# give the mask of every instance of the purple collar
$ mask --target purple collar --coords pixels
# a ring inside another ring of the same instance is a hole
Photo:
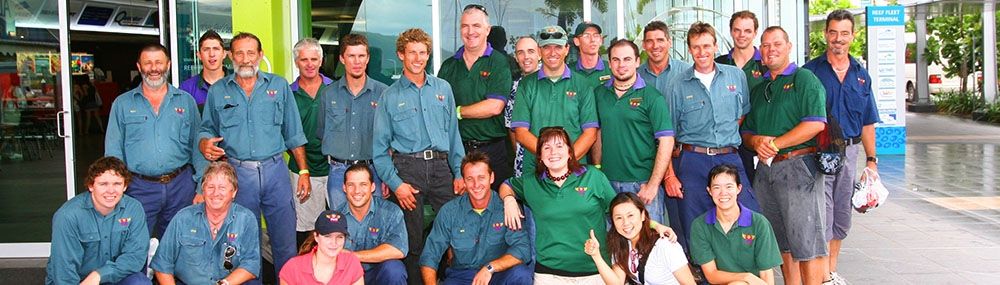
[[[784,69],[780,75],[783,76],[787,76],[792,74],[798,69],[797,65],[793,62],[792,62]],[[769,70],[765,72],[763,76],[766,78],[770,78],[771,76],[771,71]]]
[[[571,72],[568,66],[564,66],[564,71],[561,78],[564,79],[569,79],[571,76]],[[546,78],[544,67],[543,68],[538,71],[537,70],[538,76],[538,80],[540,80]]]
[[[579,170],[573,172],[573,175],[579,177],[581,176],[588,171],[586,166],[582,166]],[[549,178],[548,173],[547,171],[539,175],[539,179],[542,180]]]
[[[741,227],[748,227],[752,225],[752,212],[742,204],[738,203],[740,214],[737,220],[737,225]],[[717,220],[717,209],[718,208],[714,207],[706,213],[705,219],[705,223],[711,225],[716,224]]]
[[[482,56],[480,57],[490,57],[494,49],[492,48],[491,44],[487,43],[486,44],[486,48]],[[456,59],[462,59],[463,56],[465,51],[465,46],[461,46],[458,50],[453,57]]]
[[[635,82],[631,88],[633,90],[641,89],[645,87],[646,85],[642,77],[637,75],[639,74],[637,73],[636,73],[635,77],[637,77]],[[610,81],[609,79],[608,82],[604,84],[607,87],[612,87],[615,80],[613,75]]]
[[[290,86],[291,91],[296,92],[300,89],[299,82],[300,77],[296,78],[296,80],[291,83]],[[327,85],[332,84],[333,80],[320,73],[321,74],[319,74],[322,80],[322,85]]]
[[[759,61],[761,61],[762,57],[760,52],[758,48],[756,47],[754,47],[754,54],[752,58],[752,60]],[[733,58],[732,55],[735,48],[731,48],[728,54],[727,55],[730,60],[734,59]]]
[[[606,67],[604,63],[604,61],[599,58],[598,57],[598,61],[593,70],[598,71],[603,71]],[[578,71],[583,71],[587,69],[582,65],[582,60],[577,60],[577,62],[576,66]]]

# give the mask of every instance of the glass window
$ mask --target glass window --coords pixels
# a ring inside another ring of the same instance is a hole
[[[178,50],[179,81],[183,81],[192,76],[200,74],[202,66],[197,56],[198,41],[202,34],[210,29],[214,30],[227,42],[233,37],[232,24],[232,2],[228,0],[181,0],[176,3],[177,13],[178,44],[176,46]],[[224,69],[232,70],[231,63],[227,58],[224,62]]]
[[[686,35],[691,24],[700,21],[709,23],[716,29],[720,53],[726,53],[732,46],[728,31],[728,21],[730,16],[734,11],[734,1],[717,0],[713,1],[677,0],[656,0],[652,1],[634,0],[625,0],[625,15],[626,31],[630,38],[640,38],[643,27],[648,23],[655,20],[661,20],[669,25],[673,42],[673,50],[670,57],[691,62],[690,55],[687,50]],[[754,11],[760,15],[760,11]]]

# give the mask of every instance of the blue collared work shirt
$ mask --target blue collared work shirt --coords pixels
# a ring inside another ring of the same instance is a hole
[[[439,210],[419,261],[420,265],[436,269],[443,255],[449,247],[453,249],[454,255],[450,268],[461,270],[466,269],[477,269],[498,258],[508,253],[522,262],[527,262],[530,257],[529,241],[525,231],[514,231],[504,225],[504,213],[503,202],[496,193],[492,193],[488,204],[481,215],[473,210],[468,192],[448,202]]]
[[[256,83],[249,98],[235,79],[235,74],[225,77],[211,87],[204,109],[204,114],[199,135],[200,138],[223,137],[218,146],[224,149],[227,156],[240,160],[262,160],[273,156],[286,150],[302,146],[307,142],[301,126],[300,116],[287,80],[273,74],[258,71]]]
[[[750,93],[748,89],[744,72],[736,67],[728,65],[715,64],[715,76],[708,90],[695,75],[695,70],[692,66],[679,73],[674,79],[666,96],[671,115],[675,124],[676,138],[678,142],[705,147],[716,147],[739,146],[741,142],[739,120],[750,111]]]
[[[654,74],[650,68],[648,62],[639,66],[638,73],[648,85],[652,85],[665,96],[667,95],[669,87],[673,77],[693,66],[689,63],[672,58],[668,60],[668,66],[659,74]]]
[[[154,112],[148,99],[143,95],[141,86],[127,92],[117,97],[112,105],[105,140],[105,156],[113,156],[121,159],[126,163],[130,171],[149,176],[156,176],[166,174],[188,164],[192,164],[197,174],[207,163],[198,151],[198,140],[197,135],[201,120],[195,100],[186,92],[168,85],[168,90],[161,103],[158,113]]]
[[[838,78],[824,52],[824,54],[806,63],[803,67],[813,72],[823,85],[826,92],[826,101],[831,117],[836,119],[842,130],[844,138],[860,137],[863,126],[874,124],[880,121],[876,104],[872,91],[871,78],[866,69],[853,57],[849,57],[849,67],[842,83]]]
[[[367,76],[364,85],[356,96],[350,92],[346,77],[336,81],[329,87],[325,89],[322,95],[323,104],[320,105],[322,123],[320,124],[319,135],[322,139],[322,153],[343,160],[367,160],[372,159],[373,132],[375,112],[383,92],[388,86]]]
[[[388,151],[392,149],[396,152],[404,154],[416,153],[426,150],[448,152],[448,164],[451,168],[453,177],[457,179],[461,177],[460,163],[465,153],[458,127],[455,100],[450,84],[445,80],[426,74],[424,86],[418,87],[405,76],[400,77],[398,81],[387,88],[380,99],[376,111],[374,127],[373,156],[376,172],[394,191],[403,183]]]
[[[105,217],[95,210],[90,192],[84,192],[67,201],[53,216],[53,225],[51,249],[46,272],[46,284],[78,284],[92,272],[97,271],[101,276],[101,282],[116,283],[130,275],[143,270],[149,246],[149,234],[147,228],[145,214],[141,204],[133,198],[124,195],[112,211]]]
[[[343,248],[352,251],[369,250],[383,244],[388,244],[404,253],[408,253],[408,240],[402,212],[398,206],[382,199],[372,198],[368,211],[363,218],[355,217],[346,203],[338,210],[347,216],[348,239]],[[363,267],[367,270],[373,266],[364,262]]]
[[[226,253],[228,247],[234,247],[234,254],[228,258],[232,265],[232,269],[243,268],[255,276],[260,276],[261,260],[259,248],[259,224],[251,211],[235,203],[230,204],[230,208],[215,238],[212,238],[205,210],[205,203],[187,206],[177,213],[169,225],[149,266],[158,272],[174,275],[176,279],[188,284],[211,284],[228,276],[232,271],[225,269]]]

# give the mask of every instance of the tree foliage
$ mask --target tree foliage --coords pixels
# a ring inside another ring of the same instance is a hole
[[[830,12],[840,9],[847,9],[858,8],[847,0],[812,0],[809,4],[809,9],[810,15],[826,15]],[[809,38],[810,58],[814,58],[823,54],[826,50],[826,41],[824,36],[825,22],[824,22],[810,29]],[[855,38],[850,48],[850,54],[856,56],[865,57],[867,49],[866,42],[867,38],[865,29],[863,27],[863,23],[855,20]]]

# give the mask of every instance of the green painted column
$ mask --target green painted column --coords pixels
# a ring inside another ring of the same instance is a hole
[[[232,0],[232,25],[234,34],[241,32],[249,32],[257,36],[261,41],[264,55],[271,65],[271,72],[282,76],[290,80],[292,58],[290,34],[291,27],[294,23],[288,16],[290,7],[289,2],[299,0]],[[262,59],[261,64],[261,70],[266,72],[267,66]]]

